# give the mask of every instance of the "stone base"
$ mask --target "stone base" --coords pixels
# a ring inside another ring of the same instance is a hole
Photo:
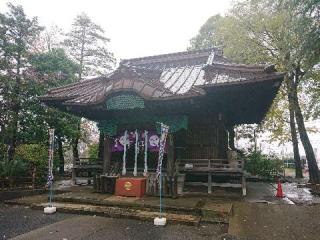
[[[161,217],[163,218],[156,217],[154,220],[154,225],[157,226],[165,226],[166,224],[166,218]]]
[[[44,213],[47,214],[52,214],[56,212],[56,207],[52,206],[49,206],[44,208]]]

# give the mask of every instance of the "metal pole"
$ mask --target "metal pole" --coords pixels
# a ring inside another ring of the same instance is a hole
[[[50,185],[49,198],[49,207],[52,207],[52,184]]]
[[[147,158],[148,142],[148,131],[146,130],[144,131],[145,135],[144,152],[144,171],[143,175],[146,176],[147,176],[148,170],[147,162]]]
[[[160,213],[160,217],[162,217],[162,171],[160,167],[160,184],[159,189],[160,203],[160,210],[159,208]]]

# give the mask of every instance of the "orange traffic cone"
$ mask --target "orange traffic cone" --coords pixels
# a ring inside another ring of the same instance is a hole
[[[280,198],[284,198],[283,191],[282,192],[282,187],[280,179],[278,179],[278,181],[277,192],[276,197]]]

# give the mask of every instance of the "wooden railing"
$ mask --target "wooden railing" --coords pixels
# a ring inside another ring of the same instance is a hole
[[[99,158],[80,158],[79,160],[75,161],[75,166],[84,166],[101,165],[102,167],[103,163],[103,159]]]
[[[35,188],[35,183],[33,178],[31,177],[7,177],[3,178],[0,178],[0,189],[2,190],[6,189],[23,188]]]
[[[178,159],[177,162],[179,171],[191,171],[189,172],[196,171],[201,171],[205,172],[210,171],[241,171],[243,168],[243,161],[240,159],[235,161],[231,163],[229,163],[227,159]]]
[[[80,158],[79,160],[74,163],[72,171],[72,179],[75,184],[77,184],[77,179],[83,179],[87,180],[89,185],[91,183],[94,175],[102,173],[103,167],[103,159],[97,158]]]

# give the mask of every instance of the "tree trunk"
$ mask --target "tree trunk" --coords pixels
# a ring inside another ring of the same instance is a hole
[[[290,124],[291,138],[293,149],[295,164],[295,174],[296,178],[303,178],[302,170],[302,166],[300,157],[298,144],[298,140],[295,122],[295,118],[294,103],[292,87],[293,88],[292,84],[290,84],[290,80],[288,79],[286,79],[287,85],[287,91],[289,106],[290,120]]]
[[[76,135],[72,141],[72,146],[73,158],[74,162],[80,161],[79,160],[79,153],[78,149],[79,139],[80,133],[81,123],[81,119],[80,119],[77,125],[78,134]]]
[[[12,161],[14,158],[16,147],[17,142],[17,138],[18,120],[18,110],[14,110],[11,123],[10,124],[10,136],[8,150],[8,161]]]
[[[64,159],[63,150],[63,146],[61,136],[58,136],[57,139],[58,144],[58,148],[59,164],[59,174],[64,174],[64,163],[65,163]]]
[[[104,137],[103,148],[103,173],[105,173],[110,174],[111,172],[111,140],[109,136],[105,135]]]
[[[12,109],[13,114],[12,115],[12,120],[10,126],[10,133],[11,131],[9,142],[8,157],[8,161],[12,161],[14,159],[15,149],[16,151],[17,138],[18,124],[18,120],[20,108],[20,92],[21,78],[20,74],[21,62],[21,54],[19,51],[17,58],[17,62],[16,75],[15,79],[16,79],[15,85],[13,90]]]
[[[75,162],[78,161],[79,161],[79,155],[78,148],[79,138],[77,137],[76,136],[74,140],[73,138],[72,145],[73,158]]]
[[[298,85],[294,84],[294,79],[290,80],[292,86],[293,86],[292,90],[292,94],[294,103],[294,107],[296,120],[298,127],[300,138],[301,141],[305,151],[306,156],[309,169],[309,177],[310,177],[309,181],[314,184],[316,184],[320,183],[320,178],[319,169],[316,160],[314,152],[310,141],[305,127],[304,120],[299,103],[297,92],[297,86]],[[295,71],[295,76],[296,82],[299,77],[297,73],[299,71]]]
[[[32,169],[32,188],[35,189],[36,187],[36,165],[34,165]]]
[[[99,141],[98,154],[98,158],[101,159],[103,158],[104,146],[104,135],[101,131],[99,134]]]
[[[254,129],[253,132],[254,148],[254,152],[257,152],[257,142],[256,129]]]

